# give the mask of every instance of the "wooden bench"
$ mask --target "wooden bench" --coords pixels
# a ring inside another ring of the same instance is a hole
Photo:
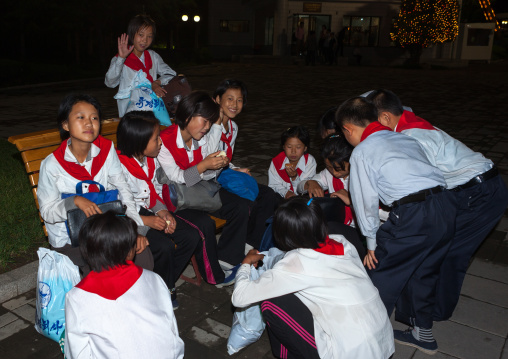
[[[8,137],[8,141],[14,144],[21,153],[22,159],[31,185],[33,196],[38,210],[39,208],[37,197],[37,187],[41,162],[59,146],[61,142],[59,130],[57,129],[46,130]],[[110,140],[116,145],[116,133],[119,121],[118,119],[104,120],[101,125],[101,135]],[[199,286],[202,280],[200,273],[199,273],[195,256],[192,256],[191,261],[195,272],[196,278],[192,278],[182,275],[181,279]],[[215,222],[217,231],[223,228],[227,221],[211,216],[210,216]],[[48,235],[41,216],[39,215],[45,235]],[[161,130],[166,127],[161,126]]]

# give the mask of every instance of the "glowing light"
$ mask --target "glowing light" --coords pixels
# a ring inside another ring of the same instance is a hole
[[[194,18],[194,22],[199,22],[200,20],[200,16],[196,15],[197,16],[194,16],[193,20]]]
[[[187,20],[188,22],[188,16],[186,15],[182,15],[182,21],[186,22]]]

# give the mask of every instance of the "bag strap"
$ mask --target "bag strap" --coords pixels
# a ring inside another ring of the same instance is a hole
[[[90,180],[83,180],[85,181],[78,182],[76,185],[76,194],[80,195],[83,194],[82,185],[85,183],[91,185],[95,185],[99,187],[99,192],[104,192],[105,190],[104,186],[98,182]]]

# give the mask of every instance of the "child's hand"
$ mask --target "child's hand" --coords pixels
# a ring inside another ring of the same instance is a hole
[[[128,35],[124,33],[118,39],[118,55],[123,58],[126,58],[132,51],[134,47],[133,45],[129,46],[128,45]]]
[[[342,189],[340,190],[335,192],[330,195],[330,197],[335,198],[339,198],[348,206],[352,205],[351,204],[348,191],[344,190],[346,189]]]
[[[166,224],[165,233],[172,234],[173,234],[176,228],[176,221],[172,214],[168,211],[166,210],[162,210],[158,212],[157,211],[157,216],[164,220]]]
[[[136,254],[138,254],[142,252],[149,244],[148,239],[144,236],[138,234],[137,237],[136,250]]]
[[[161,85],[159,80],[155,80],[157,81],[152,82],[152,89],[156,94],[157,96],[161,98],[165,96],[167,92]]]
[[[256,249],[251,249],[253,250],[250,250],[245,258],[242,262],[242,264],[246,264],[253,265],[256,267],[257,267],[257,263],[264,258],[264,255],[260,254],[259,253]]]
[[[310,198],[317,197],[324,197],[324,192],[323,190],[317,181],[313,180],[308,180],[305,184],[304,188],[308,193]]]
[[[247,168],[235,168],[234,170],[248,174],[250,177],[251,175],[250,170]]]
[[[292,166],[293,165],[289,166],[286,165],[285,168],[285,170],[288,175],[291,179],[292,180],[296,179],[296,178],[298,174],[296,170],[297,169]]]
[[[74,195],[74,203],[76,207],[83,211],[85,213],[86,217],[89,217],[96,214],[102,214],[102,212],[98,206],[98,205],[91,201],[81,196],[76,195],[75,197]]]
[[[292,197],[296,196],[296,194],[294,192],[290,191],[288,191],[285,196],[285,199],[288,199]]]
[[[164,230],[168,226],[167,225],[164,219],[163,219],[158,216],[140,216],[145,226],[147,226],[156,230]]]
[[[365,266],[366,266],[371,270],[376,268],[375,264],[374,263],[378,264],[378,261],[375,255],[375,251],[373,250],[368,250],[363,262]]]
[[[222,151],[218,151],[209,155],[202,161],[198,165],[199,167],[202,163],[204,170],[199,172],[201,173],[207,170],[217,170],[229,164],[229,158],[226,156],[221,156],[217,157],[217,155]]]

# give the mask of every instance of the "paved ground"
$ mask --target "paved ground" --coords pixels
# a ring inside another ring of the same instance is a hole
[[[279,136],[282,130],[294,124],[304,124],[313,129],[318,116],[329,107],[373,88],[385,87],[393,90],[417,113],[491,159],[497,164],[506,182],[508,182],[508,107],[505,89],[508,82],[508,64],[504,62],[490,65],[473,65],[466,69],[444,70],[409,70],[388,68],[283,66],[254,64],[223,64],[179,70],[186,73],[193,87],[210,91],[225,77],[238,77],[249,85],[250,95],[247,106],[239,118],[240,133],[233,162],[238,165],[251,167],[254,174],[260,182],[266,183],[266,174],[270,160],[279,150]],[[458,307],[451,321],[435,324],[435,335],[439,344],[439,352],[434,358],[483,358],[508,359],[508,212],[479,250],[468,271]],[[181,335],[186,343],[186,358],[227,358],[226,343],[232,320],[230,297],[231,289],[218,289],[205,283],[200,288],[186,283],[179,286],[179,300],[181,305],[176,314]],[[54,127],[58,103],[65,93],[73,91],[90,93],[98,97],[104,107],[105,117],[115,116],[116,105],[112,97],[116,91],[104,87],[100,79],[79,82],[0,90],[0,137]],[[0,358],[46,358],[61,357],[57,344],[37,334],[33,328],[35,290],[30,290],[0,304]],[[240,358],[272,358],[266,334],[260,341],[234,356]],[[424,354],[409,348],[397,345],[394,358],[425,358]],[[318,157],[318,142],[313,141],[311,152]],[[0,281],[0,295],[5,281],[5,275]]]

